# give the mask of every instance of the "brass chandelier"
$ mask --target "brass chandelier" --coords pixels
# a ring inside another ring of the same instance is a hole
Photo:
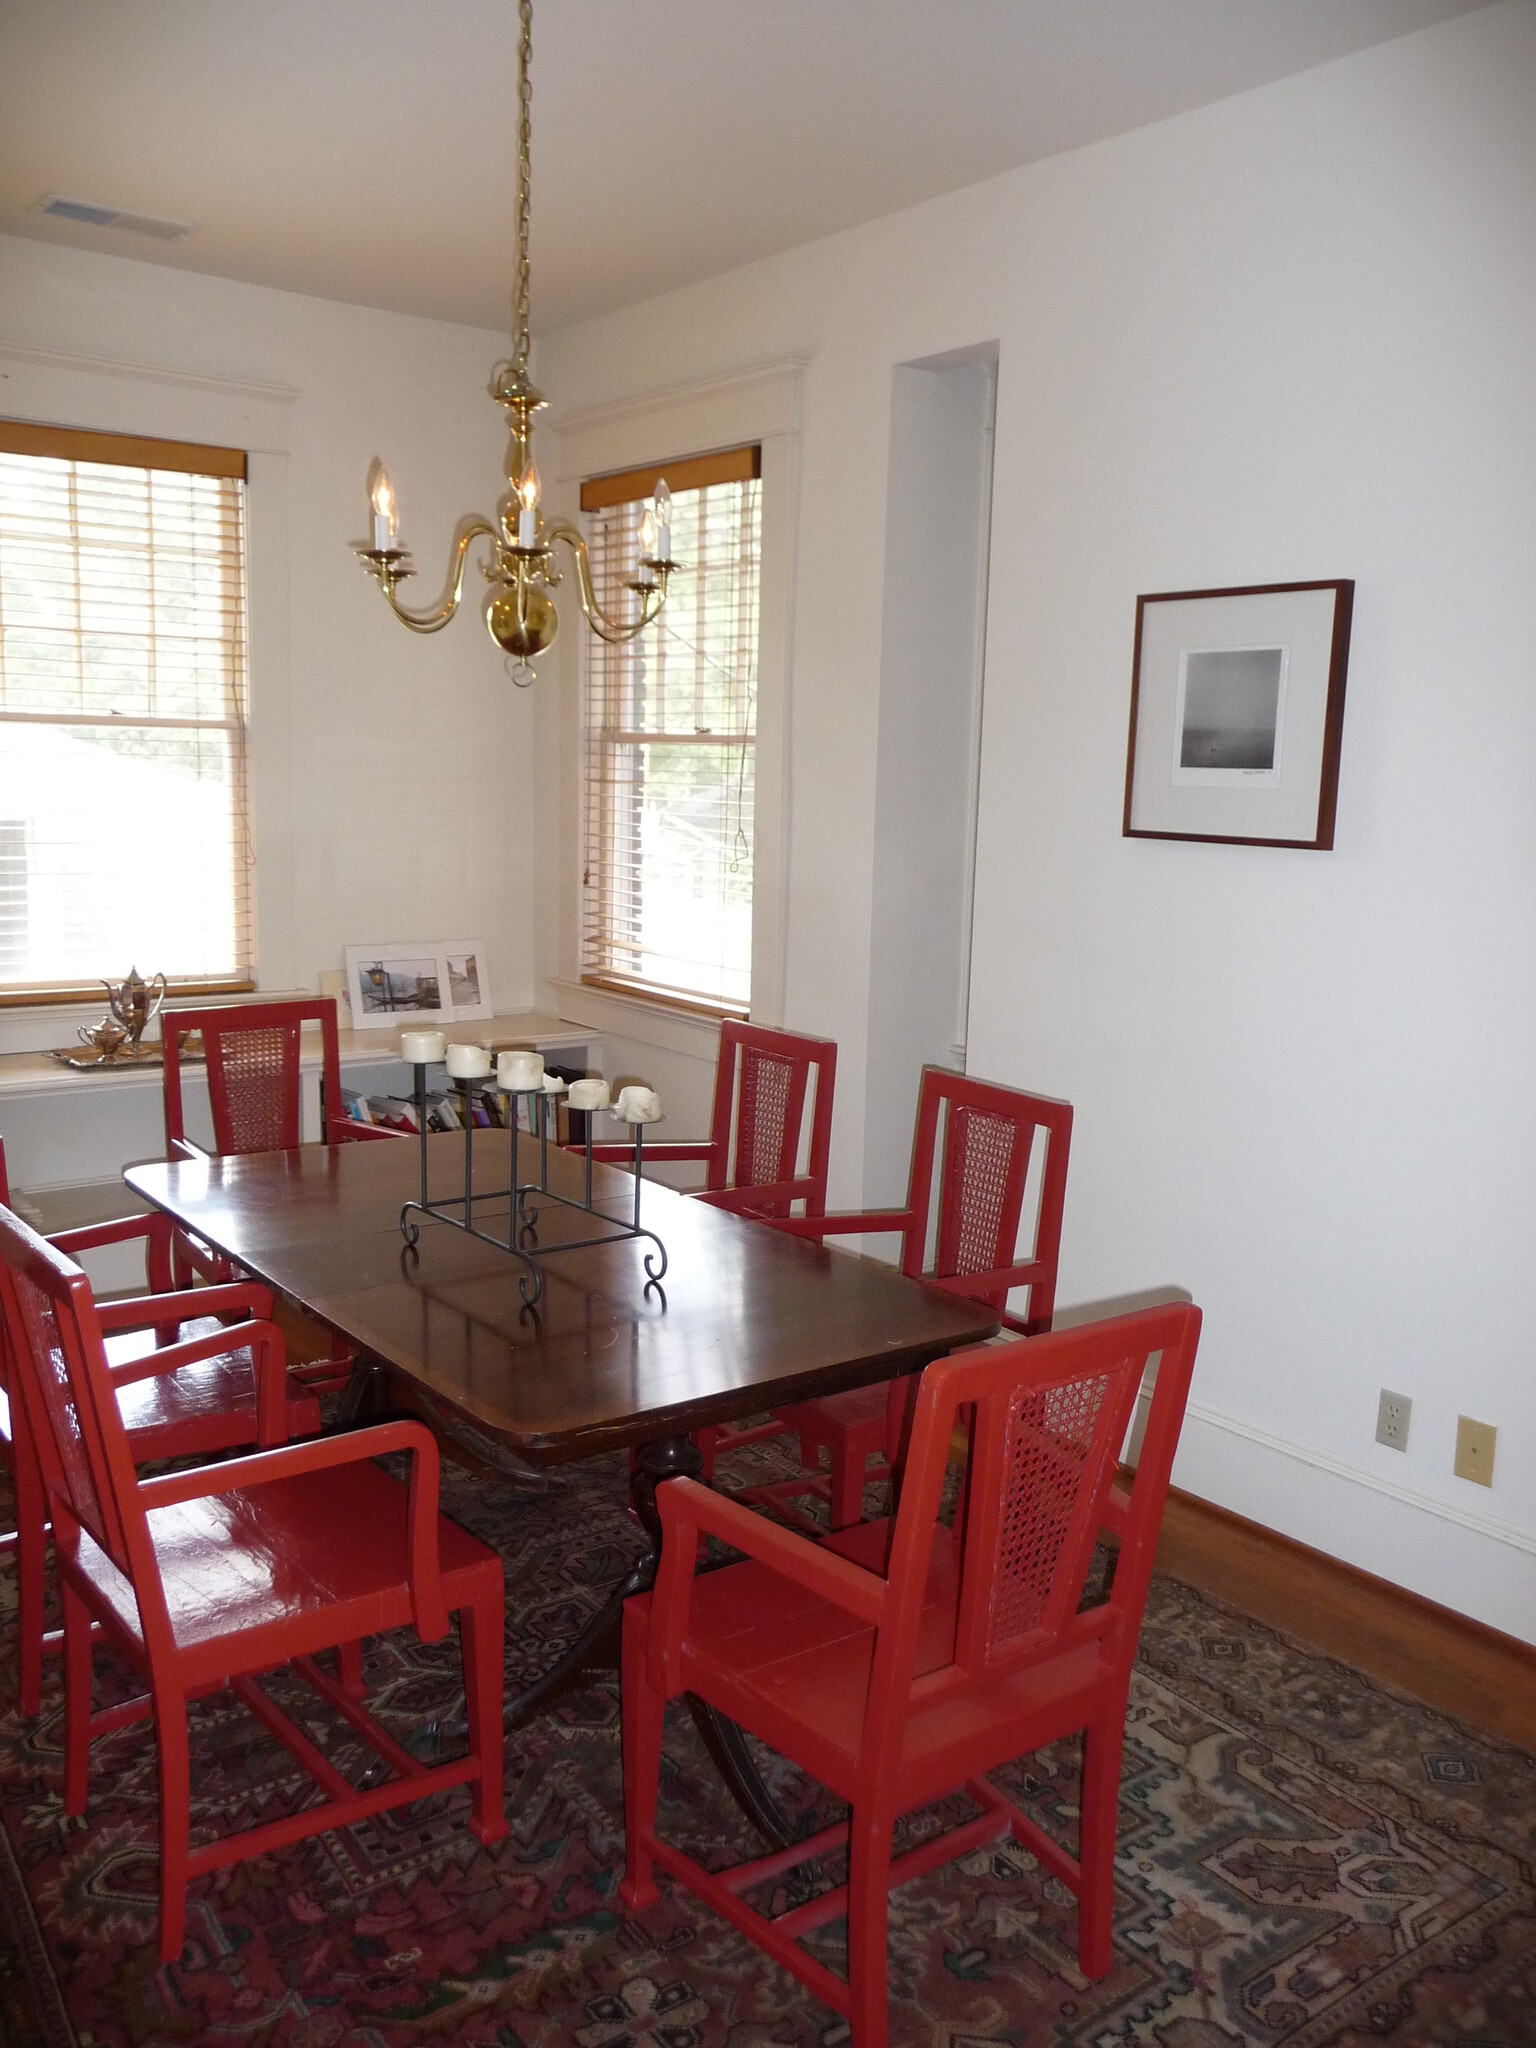
[[[367,480],[372,511],[371,545],[355,544],[355,553],[377,582],[394,615],[413,632],[432,633],[446,625],[459,609],[468,550],[482,536],[492,543],[482,569],[489,588],[483,611],[491,638],[506,655],[512,679],[523,687],[534,679],[529,663],[554,642],[559,623],[551,591],[562,579],[554,561],[554,543],[563,542],[573,553],[581,608],[595,634],[609,643],[631,640],[660,614],[674,562],[670,558],[670,492],[659,479],[642,525],[638,578],[627,586],[638,598],[638,614],[628,621],[611,618],[596,599],[585,540],[578,528],[564,520],[545,522],[540,509],[541,484],[533,456],[533,414],[547,403],[529,379],[529,255],[531,99],[530,77],[532,0],[520,0],[517,262],[512,304],[515,357],[494,366],[489,393],[507,412],[509,431],[505,467],[507,489],[498,501],[494,522],[473,514],[463,518],[456,529],[443,598],[433,610],[413,611],[400,603],[396,586],[414,572],[411,556],[399,543],[398,505],[386,471],[376,459]]]

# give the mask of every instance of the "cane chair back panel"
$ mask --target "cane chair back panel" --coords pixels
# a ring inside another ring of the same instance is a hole
[[[949,1115],[941,1187],[939,1234],[934,1273],[938,1279],[993,1270],[1011,1261],[1032,1145],[1033,1126],[965,1103],[956,1103]]]
[[[345,1123],[340,1107],[339,1044],[334,1001],[329,998],[203,1008],[182,1008],[162,1013],[166,1145],[173,1155],[186,1132],[181,1086],[183,1038],[194,1032],[200,1034],[205,1056],[215,1152],[221,1155],[288,1149],[301,1143],[301,1034],[304,1023],[321,1024],[325,1138],[332,1143]]]
[[[210,1048],[209,1069],[210,1093],[215,1103],[215,1129],[220,1153],[241,1153],[281,1149],[299,1143],[298,1026],[280,1026],[218,1032]]]
[[[809,1215],[824,1213],[837,1047],[831,1041],[728,1019],[721,1027],[705,1184],[707,1193],[769,1186],[782,1191],[754,1214],[788,1215],[799,1200]],[[800,1158],[808,1097],[811,1105],[803,1171]],[[666,1143],[653,1149],[658,1159],[667,1156]]]
[[[1115,1448],[1106,1432],[1105,1405],[1127,1422],[1135,1388],[1126,1389],[1126,1368],[1040,1390],[1015,1389],[1008,1405],[999,1478],[1002,1503],[995,1566],[988,1604],[987,1659],[992,1663],[1024,1641],[1055,1630],[1077,1606],[1090,1554],[1072,1540],[1075,1519],[1092,1542],[1096,1526],[1078,1512],[1085,1498],[1108,1484],[1106,1457]]]
[[[736,1123],[737,1147],[733,1186],[758,1186],[794,1177],[807,1079],[805,1064],[787,1056],[750,1046],[743,1049],[740,1064],[740,1098]]]
[[[910,1275],[943,1283],[1012,1266],[1033,1265],[1026,1327],[1031,1333],[1050,1327],[1072,1120],[1071,1105],[929,1066],[922,1071],[904,1230],[902,1268]],[[1038,1136],[1045,1146],[1032,1248],[1018,1248],[1021,1218]],[[926,1263],[935,1177],[935,1155],[940,1154],[937,1176],[938,1201],[932,1265]],[[1000,1311],[1006,1306],[1009,1288],[1003,1285],[978,1295]]]

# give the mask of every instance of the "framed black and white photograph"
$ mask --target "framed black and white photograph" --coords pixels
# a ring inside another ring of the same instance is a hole
[[[399,942],[391,944],[348,946],[345,952],[353,1028],[360,1029],[387,1028],[426,1022],[453,1022],[445,958],[436,945],[429,942]]]
[[[436,949],[443,961],[447,979],[447,999],[451,1006],[454,1021],[488,1018],[493,1014],[487,950],[484,941],[451,940],[440,942]]]
[[[1328,849],[1333,843],[1353,581],[1336,581],[1141,595],[1137,607],[1123,835]]]

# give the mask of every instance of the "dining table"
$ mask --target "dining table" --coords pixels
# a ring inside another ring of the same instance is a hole
[[[920,1370],[929,1360],[994,1334],[1000,1320],[989,1306],[921,1284],[882,1262],[778,1231],[765,1223],[551,1145],[540,1165],[549,1192],[526,1190],[514,1218],[504,1132],[488,1129],[409,1140],[141,1163],[124,1170],[131,1190],[355,1346],[361,1361],[343,1402],[343,1424],[362,1420],[381,1385],[421,1397],[427,1414],[456,1418],[534,1467],[628,1450],[632,1501],[648,1547],[553,1666],[509,1704],[509,1726],[543,1709],[592,1665],[615,1661],[624,1599],[651,1584],[660,1548],[655,1488],[668,1477],[701,1471],[695,1431]],[[746,1813],[771,1841],[783,1826],[732,1725],[706,1715],[699,1727]],[[474,1201],[475,1235],[444,1219],[462,1195],[469,1170],[487,1194]],[[529,1300],[528,1260],[509,1248],[516,1243],[536,1261],[536,1299]],[[423,1188],[441,1215],[419,1208]]]

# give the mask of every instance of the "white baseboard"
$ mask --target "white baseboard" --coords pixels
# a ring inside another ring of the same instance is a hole
[[[1316,1450],[1192,1401],[1188,1406],[1172,1480],[1179,1488],[1528,1643],[1536,1644],[1536,1534],[1502,1519],[1359,1470]]]

